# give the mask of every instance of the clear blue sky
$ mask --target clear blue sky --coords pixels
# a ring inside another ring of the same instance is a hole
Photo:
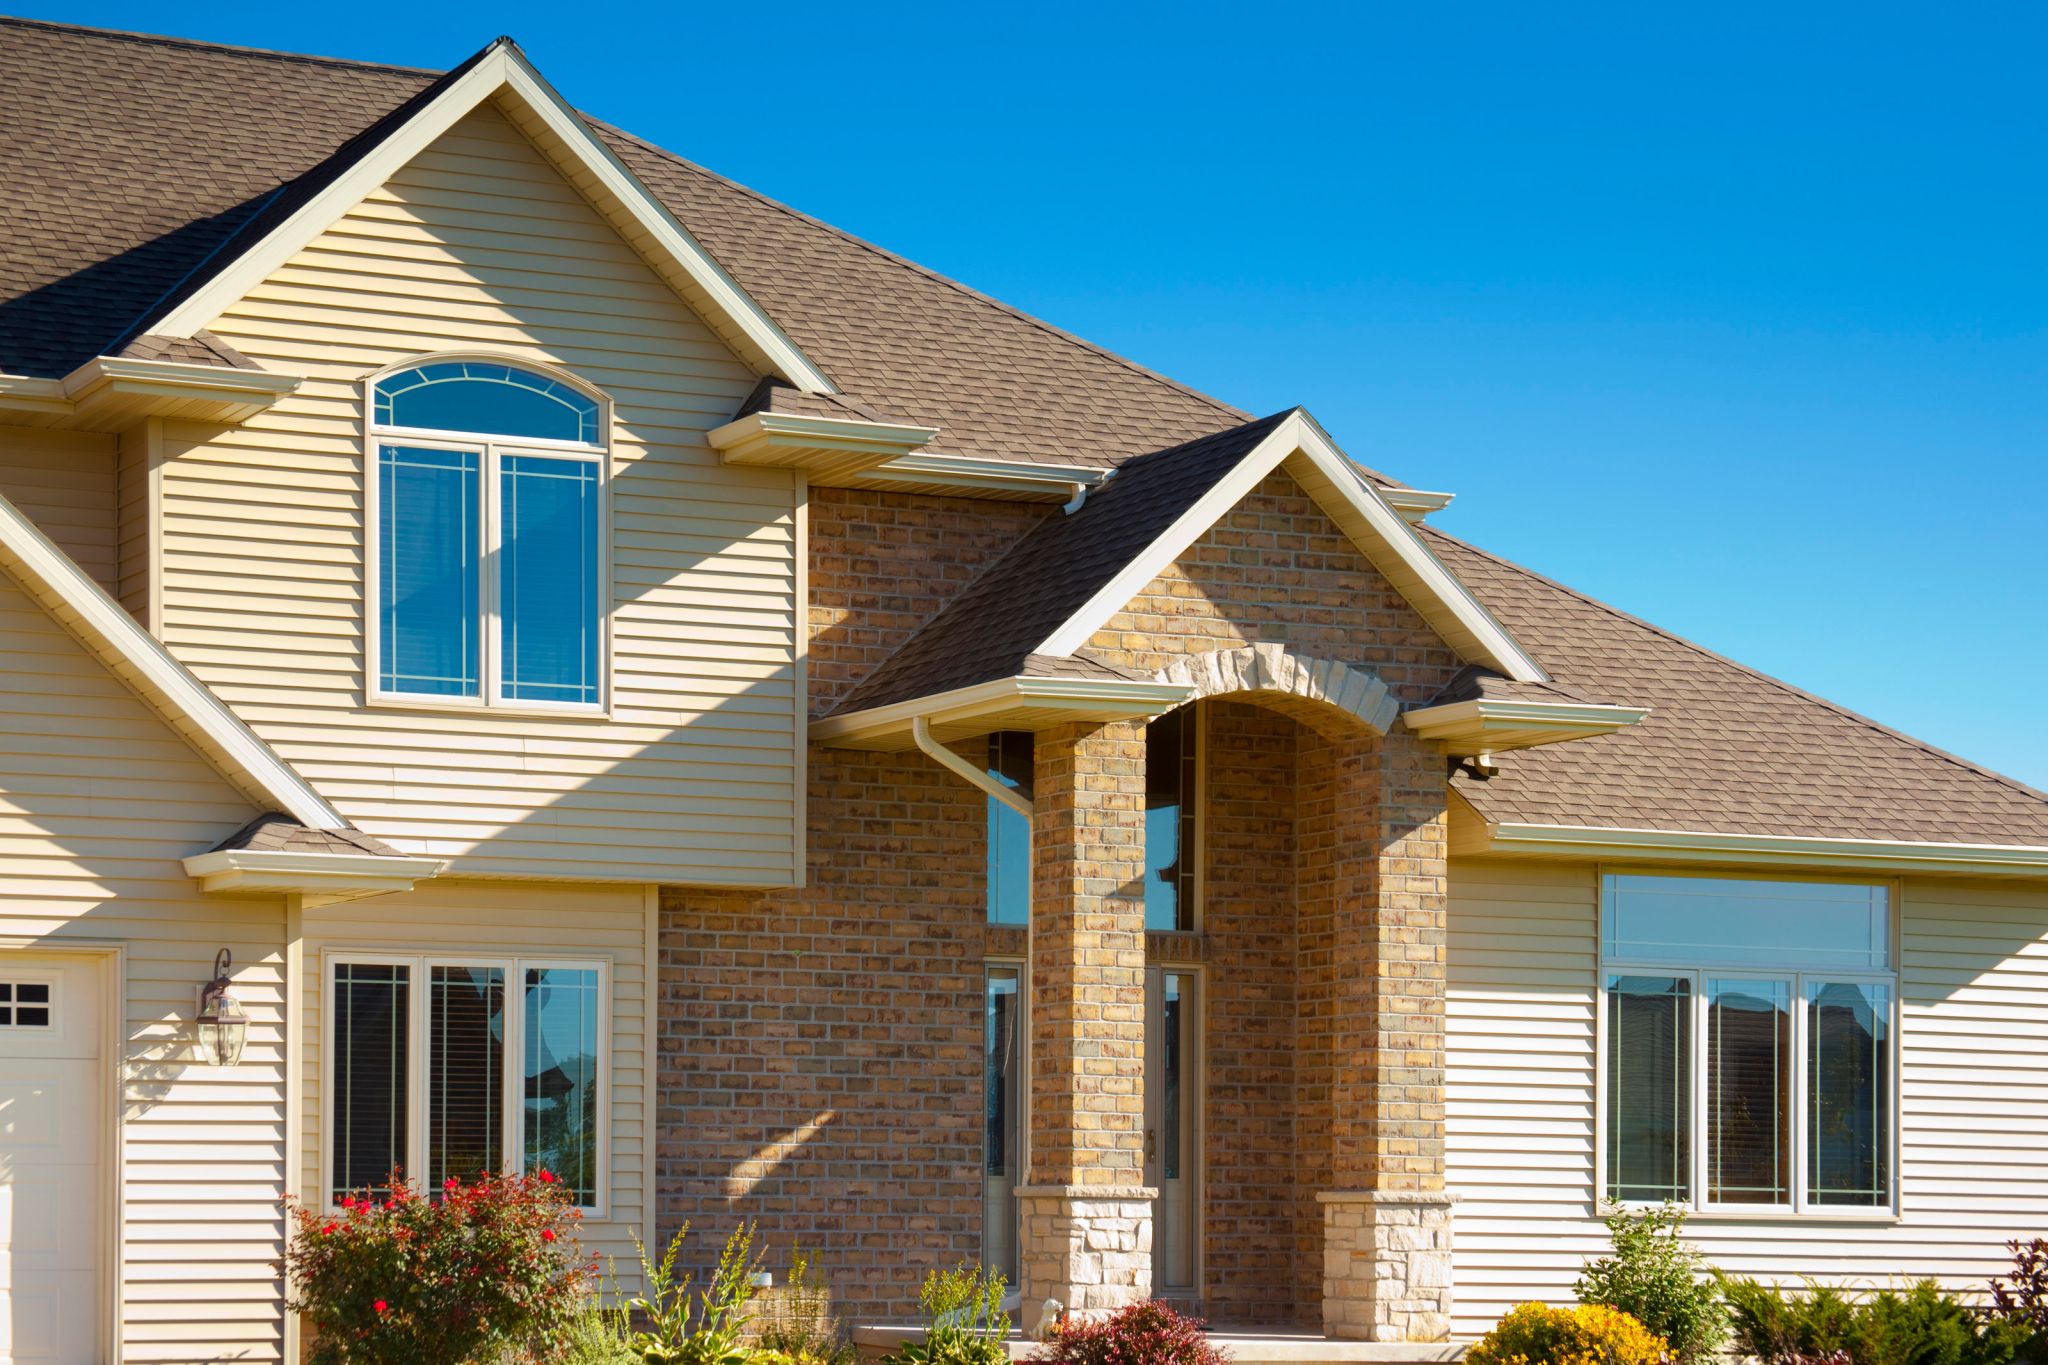
[[[1305,403],[1356,458],[1414,484],[1460,494],[1441,525],[1694,639],[2018,778],[2048,787],[2048,734],[2035,709],[2048,689],[2048,359],[2046,11],[2019,5],[1526,6],[691,5],[147,4],[19,4],[40,17],[441,68],[508,31],[574,102],[746,183],[1256,412]]]

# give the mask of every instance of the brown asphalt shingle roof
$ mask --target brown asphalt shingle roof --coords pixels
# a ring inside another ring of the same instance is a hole
[[[360,147],[443,79],[434,73],[0,18],[0,371],[56,377],[119,344],[311,192]],[[609,126],[592,124],[601,137],[839,388],[892,419],[941,428],[931,452],[1103,466],[1244,420],[1242,413]]]
[[[1644,722],[1615,734],[1497,755],[1500,775],[1482,782],[1460,773],[1453,786],[1493,821],[1723,833],[1989,844],[2048,845],[2048,796],[1743,666],[1426,526],[1427,543],[1560,684],[1600,699],[1653,709]]]
[[[281,812],[269,812],[259,816],[214,846],[214,852],[235,850],[399,857],[409,856],[369,835],[354,829],[319,830],[306,827]]]
[[[1242,455],[1270,425],[1171,381],[617,130],[594,124],[598,134],[844,393],[822,400],[768,384],[752,400],[772,410],[858,416],[941,428],[933,452],[1123,468],[1072,517],[1055,516],[1018,545],[840,705],[845,712],[1020,672],[1064,674],[1078,665],[1029,652]],[[317,188],[449,77],[434,73],[0,18],[0,371],[57,377],[106,352],[245,365],[218,343],[148,337],[148,322]],[[1647,722],[1616,735],[1501,756],[1501,776],[1457,786],[1482,812],[1501,821],[2048,846],[2048,797],[1744,668],[1427,528],[1424,537],[1555,679],[1556,695],[1654,707]],[[1471,677],[1470,694],[1499,694],[1500,681]],[[269,828],[249,838],[301,838]]]
[[[1033,651],[1243,459],[1290,413],[1285,412],[1125,463],[1072,514],[1053,514],[989,567],[887,661],[843,699],[834,713],[845,714],[1019,674]]]

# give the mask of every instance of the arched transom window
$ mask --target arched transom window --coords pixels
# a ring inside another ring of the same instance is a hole
[[[374,459],[371,497],[373,634],[370,689],[373,698],[542,708],[597,709],[604,704],[603,482],[606,453],[600,404],[577,387],[543,373],[498,361],[449,360],[424,363],[380,377],[371,392]]]

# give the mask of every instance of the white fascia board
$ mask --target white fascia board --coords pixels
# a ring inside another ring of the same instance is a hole
[[[907,734],[913,721],[920,718],[937,723],[960,720],[1020,705],[1065,705],[1079,712],[1094,709],[1122,714],[1162,714],[1190,700],[1195,690],[1188,685],[1135,680],[1047,678],[1015,676],[857,712],[825,717],[810,723],[810,737],[821,742],[852,736],[867,736],[901,729]]]
[[[1368,527],[1376,545],[1360,547],[1369,554],[1378,549],[1397,557],[1430,595],[1432,604],[1454,619],[1472,638],[1475,659],[1518,681],[1547,681],[1547,676],[1453,574],[1418,540],[1408,522],[1392,509],[1304,413],[1296,411],[1279,424],[1247,457],[1031,653],[1070,658],[1117,612],[1284,461],[1297,454],[1309,459]]]
[[[1454,493],[1404,488],[1377,487],[1375,491],[1398,513],[1411,522],[1418,522],[1449,505],[1456,498]]]
[[[555,134],[591,175],[626,208],[630,215],[792,385],[811,393],[833,393],[837,389],[674,217],[598,138],[514,47],[501,46],[486,55],[325,188],[147,329],[154,334],[188,338],[206,327],[464,117],[500,91],[508,90]]]
[[[214,396],[269,402],[293,392],[304,382],[299,376],[269,371],[137,358],[102,356],[83,363],[61,382],[65,396],[75,399],[104,383],[133,382],[192,390],[195,397]]]
[[[242,849],[209,851],[182,859],[186,873],[199,881],[204,892],[233,895],[301,895],[311,904],[320,905],[409,890],[418,882],[439,875],[449,865],[445,859],[367,854],[332,854]]]
[[[1405,727],[1427,739],[1463,738],[1478,739],[1490,731],[1559,731],[1561,739],[1574,733],[1588,735],[1610,733],[1641,722],[1649,713],[1649,708],[1597,704],[1483,698],[1406,711],[1401,718]]]
[[[710,430],[705,436],[711,447],[724,453],[766,443],[787,447],[814,447],[909,452],[927,443],[939,433],[937,428],[854,419],[765,412],[754,412]]]
[[[975,458],[941,453],[920,452],[899,457],[855,476],[850,482],[858,486],[913,484],[971,492],[1003,492],[1060,501],[1068,500],[1077,489],[1091,489],[1103,483],[1114,470],[1090,466]]]
[[[1603,860],[1736,863],[1968,875],[2048,877],[2048,847],[1854,839],[1500,822],[1486,821],[1488,853],[1545,856],[1580,856]]]
[[[97,584],[35,526],[4,496],[0,496],[0,553],[30,581],[31,592],[47,594],[46,608],[59,606],[69,619],[65,621],[103,661],[124,666],[114,671],[174,726],[181,720],[193,727],[239,775],[245,788],[311,829],[347,829],[349,823]]]

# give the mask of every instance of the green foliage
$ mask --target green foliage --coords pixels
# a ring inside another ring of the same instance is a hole
[[[1854,1365],[2003,1365],[2025,1356],[2033,1331],[2026,1323],[1979,1312],[1928,1279],[1902,1290],[1884,1289],[1856,1298],[1835,1287],[1809,1283],[1803,1293],[1792,1293],[1750,1280],[1723,1278],[1723,1291],[1731,1311],[1737,1347],[1768,1365],[1809,1365],[1816,1361],[1845,1360]]]
[[[1633,1213],[1617,1205],[1603,1217],[1615,1251],[1586,1265],[1574,1288],[1581,1303],[1604,1305],[1624,1311],[1667,1342],[1673,1355],[1682,1361],[1700,1361],[1716,1353],[1728,1335],[1728,1315],[1718,1283],[1698,1250],[1680,1238],[1685,1212],[1670,1204]]]
[[[887,1359],[887,1365],[1007,1365],[1008,1356],[1005,1342],[1010,1326],[1008,1315],[1000,1310],[1006,1284],[1002,1275],[965,1262],[951,1271],[929,1271],[919,1292],[920,1309],[925,1321],[924,1340],[904,1346]]]
[[[566,1328],[558,1352],[548,1358],[549,1365],[639,1365],[640,1358],[628,1344],[632,1332],[631,1312],[618,1289],[615,1275],[608,1274],[604,1286],[609,1299],[595,1290],[585,1296],[576,1315]]]
[[[753,1278],[760,1261],[754,1249],[755,1226],[743,1223],[729,1238],[706,1286],[692,1295],[694,1273],[677,1274],[676,1259],[691,1227],[686,1222],[671,1239],[659,1262],[650,1262],[645,1244],[639,1245],[644,1284],[643,1295],[630,1304],[643,1323],[628,1340],[634,1358],[646,1365],[748,1365],[749,1353],[743,1337],[750,1318],[746,1307],[754,1295]]]
[[[347,1195],[333,1213],[288,1200],[292,1234],[277,1269],[288,1278],[288,1303],[312,1329],[307,1357],[311,1365],[413,1365],[417,1362],[486,1362],[524,1353],[546,1356],[558,1346],[585,1299],[592,1268],[576,1251],[574,1229],[578,1216],[560,1182],[546,1170],[532,1176],[485,1176],[470,1184],[451,1178],[430,1200],[393,1171],[384,1190]]]
[[[832,1305],[829,1287],[817,1266],[816,1255],[799,1248],[793,1248],[784,1285],[761,1320],[755,1343],[753,1365],[851,1365],[856,1353]]]
[[[1605,1305],[1583,1304],[1566,1309],[1538,1303],[1525,1303],[1509,1311],[1464,1357],[1466,1365],[1660,1365],[1669,1353],[1666,1342],[1627,1313]]]

